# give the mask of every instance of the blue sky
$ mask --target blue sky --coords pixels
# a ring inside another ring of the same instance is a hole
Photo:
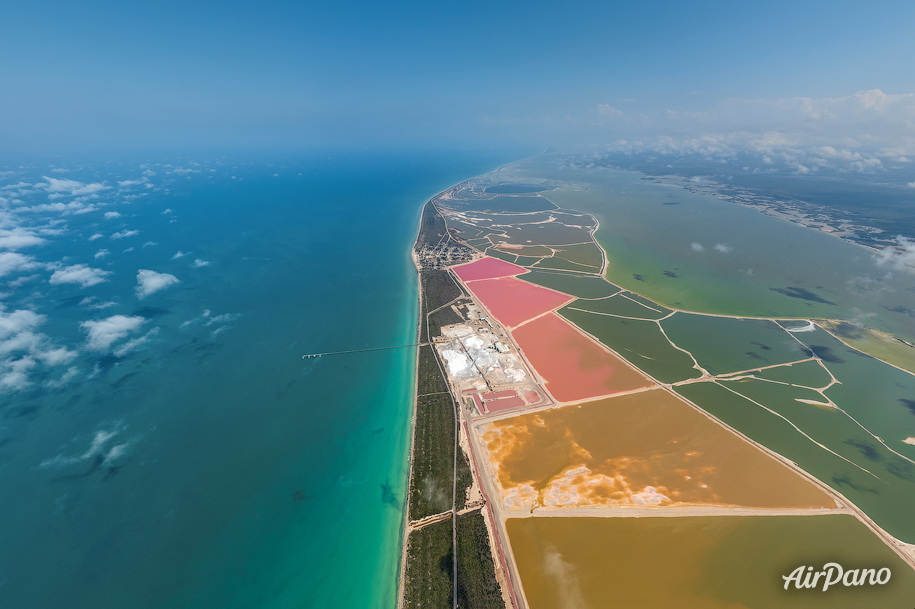
[[[5,5],[0,45],[0,138],[6,151],[62,149],[308,147],[327,145],[440,145],[508,143],[555,144],[601,143],[664,136],[683,138],[722,131],[758,131],[798,117],[771,110],[790,99],[833,100],[872,90],[896,96],[915,92],[915,2],[683,2],[577,3],[571,6],[553,2],[370,3],[364,2],[316,3],[38,2]],[[905,100],[884,130],[898,132],[912,108]]]

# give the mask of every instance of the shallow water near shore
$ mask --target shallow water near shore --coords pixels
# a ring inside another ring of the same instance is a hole
[[[301,360],[301,354],[412,343],[416,332],[416,276],[410,253],[422,204],[437,192],[513,158],[504,153],[437,153],[423,151],[304,158],[283,163],[217,164],[211,178],[204,169],[175,178],[146,197],[116,208],[127,228],[141,231],[131,242],[111,240],[97,213],[70,217],[68,232],[32,252],[44,262],[63,258],[110,270],[110,281],[93,286],[32,284],[6,292],[6,312],[31,307],[49,319],[40,329],[56,342],[81,351],[71,363],[76,375],[61,385],[60,371],[41,372],[26,389],[0,398],[0,607],[48,607],[390,607],[395,605],[415,359],[411,348]],[[145,317],[144,331],[159,327],[141,347],[120,357],[88,352],[79,322],[117,315]],[[174,274],[181,282],[139,301],[134,293],[138,268]],[[81,181],[129,179],[143,169],[121,165],[75,170],[67,176]],[[100,245],[118,253],[93,258]],[[97,230],[105,230],[105,240],[87,240]],[[115,304],[94,311],[85,302]]]

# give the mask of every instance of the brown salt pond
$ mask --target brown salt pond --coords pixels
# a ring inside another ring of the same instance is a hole
[[[530,413],[481,425],[477,430],[489,454],[489,462],[501,489],[503,509],[582,507],[715,505],[763,508],[835,508],[833,500],[809,481],[669,393],[659,389],[545,411]]]
[[[581,333],[555,314],[550,313],[512,330],[512,335],[528,360],[545,381],[547,390],[559,401],[577,401],[652,386],[650,381],[627,364]]]
[[[540,517],[507,519],[506,528],[529,609],[598,608],[611,607],[649,609],[781,609],[785,608],[826,609],[912,609],[915,597],[915,572],[864,525],[849,515],[819,515],[811,516],[728,516],[629,518]],[[785,580],[797,567],[808,566],[819,572],[828,562],[835,562],[846,571],[854,571],[890,569],[891,579],[883,585],[832,586],[823,592],[821,584],[811,589],[784,588]]]
[[[562,293],[522,281],[513,277],[481,280],[468,283],[468,287],[496,319],[506,326],[513,327],[532,318],[571,302],[575,298]]]

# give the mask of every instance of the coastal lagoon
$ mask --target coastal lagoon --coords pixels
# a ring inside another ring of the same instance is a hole
[[[550,178],[563,180],[568,185],[544,194],[561,207],[592,213],[601,223],[595,237],[608,254],[607,278],[621,287],[638,292],[663,305],[691,311],[739,316],[864,319],[867,325],[915,341],[915,317],[911,316],[915,275],[900,269],[892,261],[881,264],[873,251],[830,235],[707,195],[692,193],[678,186],[643,180],[640,173],[600,168],[578,168],[554,155],[544,155],[512,165],[506,173],[516,179]]]

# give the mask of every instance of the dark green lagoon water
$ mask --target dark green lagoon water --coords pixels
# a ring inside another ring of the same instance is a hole
[[[915,273],[888,262],[881,263],[873,251],[825,233],[762,214],[757,211],[707,195],[691,193],[678,186],[642,180],[639,173],[602,168],[579,169],[563,166],[550,154],[514,166],[517,179],[547,178],[577,185],[543,193],[560,206],[592,213],[601,223],[595,237],[610,257],[606,275],[609,280],[665,305],[696,312],[763,317],[814,317],[855,319],[882,330],[915,340]]]

